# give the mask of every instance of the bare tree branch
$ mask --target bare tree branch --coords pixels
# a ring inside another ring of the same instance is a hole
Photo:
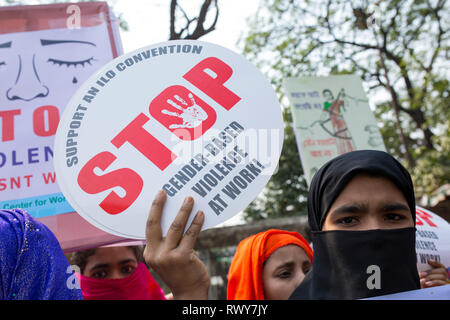
[[[215,29],[218,19],[219,13],[218,0],[204,0],[201,6],[198,16],[194,18],[190,19],[187,14],[177,1],[179,0],[171,0],[170,9],[170,33],[169,40],[188,39],[198,39],[203,36],[211,32]],[[176,17],[177,10],[181,11],[186,22],[184,26],[177,32],[176,29],[177,15]],[[205,27],[205,25],[208,15],[213,10],[215,11],[215,15],[213,21],[209,27]],[[195,22],[195,29],[190,34],[191,26]]]

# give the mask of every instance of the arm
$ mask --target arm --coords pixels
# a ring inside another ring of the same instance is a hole
[[[204,212],[198,211],[186,233],[184,233],[185,227],[193,206],[194,201],[192,197],[187,197],[170,227],[165,238],[162,237],[161,222],[162,211],[166,200],[166,192],[160,191],[155,198],[152,204],[146,227],[146,247],[144,253],[145,262],[156,272],[172,291],[174,299],[180,300],[185,299],[207,300],[210,281],[209,275],[205,266],[196,254],[193,248],[204,221]]]

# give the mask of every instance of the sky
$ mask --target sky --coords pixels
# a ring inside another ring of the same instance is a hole
[[[121,36],[124,53],[149,45],[160,42],[167,41],[169,34],[169,0],[116,0],[111,2],[116,14],[122,14],[123,19],[129,24],[129,31],[121,31]],[[259,4],[259,0],[219,0],[219,18],[216,26],[216,30],[202,37],[200,40],[217,44],[239,53],[240,51],[236,44],[243,30],[247,28],[246,18],[255,13]],[[191,18],[197,15],[200,9],[200,5],[202,1],[197,0],[181,1],[183,8]]]

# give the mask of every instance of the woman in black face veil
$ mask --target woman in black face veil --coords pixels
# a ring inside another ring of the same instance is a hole
[[[289,299],[359,299],[421,288],[416,263],[415,240],[415,201],[413,185],[408,171],[396,160],[384,151],[363,150],[346,153],[327,162],[315,175],[311,183],[308,199],[308,215],[312,236],[314,257],[312,269]]]

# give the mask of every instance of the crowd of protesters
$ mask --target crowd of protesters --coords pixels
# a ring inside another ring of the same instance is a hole
[[[299,233],[272,229],[250,236],[239,243],[228,273],[227,298],[231,300],[338,299],[359,299],[448,284],[449,279],[444,265],[430,260],[430,271],[418,273],[415,246],[415,200],[413,184],[409,173],[398,161],[385,152],[364,150],[346,153],[329,161],[315,174],[310,186],[307,202],[309,227],[312,235],[312,247]],[[196,254],[194,247],[204,221],[204,214],[200,209],[184,233],[194,202],[192,197],[186,198],[165,237],[162,236],[161,219],[166,198],[165,191],[160,191],[153,200],[147,222],[145,248],[120,246],[101,247],[72,253],[68,261],[55,237],[49,229],[22,209],[0,210],[0,299],[52,299],[65,300],[80,299],[125,300],[208,299],[210,277],[206,267]],[[373,265],[383,272],[376,290],[368,286],[366,269]],[[166,296],[151,274],[150,267],[170,289],[171,293]],[[75,277],[80,286],[70,286],[71,264],[79,267]]]

